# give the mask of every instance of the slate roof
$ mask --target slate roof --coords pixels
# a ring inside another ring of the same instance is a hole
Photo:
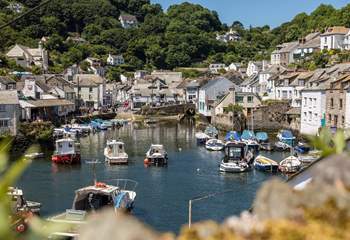
[[[101,84],[103,84],[104,80],[101,76],[93,74],[78,74],[74,76],[73,82],[76,84],[80,83],[79,84],[79,86],[96,87]]]
[[[0,83],[5,84],[3,85],[12,84],[16,84],[16,81],[13,79],[9,77],[5,76],[0,76]]]
[[[46,107],[64,106],[74,105],[75,104],[67,100],[63,99],[40,99],[38,100],[31,100],[25,101],[28,103],[32,105],[37,108]]]
[[[349,31],[350,29],[343,26],[333,26],[335,27],[330,27],[320,36],[335,35],[346,35]]]
[[[120,15],[120,19],[122,19],[124,21],[137,21],[137,19],[134,15],[126,14],[122,14]]]
[[[1,91],[0,96],[0,104],[5,104],[10,105],[19,104],[19,101],[17,91],[13,90],[3,90],[5,91]]]

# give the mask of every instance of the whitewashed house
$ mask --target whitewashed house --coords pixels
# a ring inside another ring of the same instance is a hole
[[[215,79],[209,80],[209,82],[200,88],[199,92],[198,103],[199,107],[198,108],[198,112],[203,115],[207,117],[209,117],[212,115],[212,111],[215,105],[216,101],[220,100],[223,96],[227,94],[230,90],[233,87],[237,89],[237,86],[229,80],[225,78],[217,78]]]
[[[216,39],[216,40],[227,43],[230,42],[240,41],[241,37],[240,37],[239,33],[231,28],[229,31],[223,34],[217,34]]]
[[[97,58],[91,57],[89,57],[84,60],[89,63],[88,71],[93,74],[98,75],[102,77],[106,76],[105,75],[105,68],[103,67],[102,66],[101,60]]]
[[[240,63],[232,63],[227,67],[224,69],[227,71],[239,71],[239,70],[242,66],[242,64]]]
[[[346,50],[350,50],[350,29],[349,31],[346,35],[344,41],[344,49]]]
[[[246,72],[246,74],[249,78],[250,77],[256,74],[257,74],[261,71],[265,70],[265,69],[267,66],[268,65],[266,61],[249,61]]]
[[[134,74],[134,78],[137,79],[143,79],[146,75],[147,77],[148,72],[144,70],[137,70]]]
[[[27,98],[36,99],[41,99],[54,98],[53,96],[49,96],[49,90],[50,90],[49,86],[45,83],[44,79],[42,79],[38,76],[28,76],[23,78],[25,79],[18,82],[17,83],[17,90],[20,91],[23,96]]]
[[[14,136],[17,134],[19,122],[20,114],[20,108],[18,96],[16,90],[5,90],[0,92],[0,136],[2,135],[6,135],[8,134]]]
[[[219,71],[223,69],[224,71],[226,67],[226,65],[222,63],[214,63],[209,65],[209,69],[211,73],[219,73]]]
[[[299,39],[299,44],[293,53],[293,59],[297,60],[304,59],[314,53],[320,50],[320,32],[313,32],[315,33],[311,33],[304,37]]]
[[[124,55],[118,54],[120,55],[115,55],[109,54],[107,58],[107,64],[112,66],[116,66],[121,65],[125,63],[123,56]]]
[[[25,68],[30,68],[34,66],[35,66],[39,67],[45,71],[49,70],[48,69],[48,53],[43,47],[41,42],[39,42],[39,44],[38,48],[31,48],[21,45],[17,44],[9,50],[6,54],[7,57],[15,61],[17,65],[19,65]]]
[[[98,75],[92,74],[76,74],[73,79],[74,85],[74,89],[80,106],[84,106],[84,107],[97,109],[102,106],[105,106],[106,83],[105,79]]]
[[[258,81],[260,86],[260,90],[259,94],[260,96],[267,95],[272,92],[275,85],[272,81],[273,81],[273,78],[270,78],[275,75],[279,75],[287,69],[282,66],[278,65],[271,65],[271,66],[267,68],[263,71],[259,72],[258,78],[259,80]]]
[[[200,83],[198,81],[194,80],[187,84],[185,88],[186,88],[186,102],[193,103],[197,104],[196,105],[197,108],[198,106],[198,101],[199,93]]]
[[[324,89],[317,87],[315,88],[306,88],[301,91],[302,104],[301,109],[301,127],[300,131],[302,134],[315,135],[317,134],[319,130],[322,126],[322,122],[325,117],[326,111],[326,93]]]
[[[344,49],[344,41],[346,36],[349,32],[350,29],[347,28],[342,26],[335,26],[327,29],[320,37],[320,46],[321,50],[338,49]]]
[[[16,81],[13,79],[9,77],[5,76],[0,76],[0,91],[7,90],[15,90],[16,88]]]
[[[120,24],[121,22],[122,27],[126,29],[129,28],[137,27],[138,23],[137,19],[134,15],[126,14],[121,14],[119,18]]]

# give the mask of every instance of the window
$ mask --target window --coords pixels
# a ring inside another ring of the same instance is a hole
[[[10,121],[6,120],[0,120],[0,127],[8,127],[8,122]]]
[[[337,126],[338,124],[338,116],[336,115],[334,115],[334,126]]]
[[[317,122],[318,120],[318,114],[316,112],[314,115],[314,121]]]
[[[280,98],[281,97],[280,90],[278,90],[278,98]]]
[[[339,99],[339,109],[342,109],[343,107],[343,99]]]
[[[332,119],[332,115],[330,114],[328,114],[328,122],[331,123]]]
[[[307,99],[308,98],[304,97],[304,106],[307,106]]]
[[[244,98],[242,97],[244,96],[236,96],[235,98],[235,102],[238,103],[243,103]]]
[[[345,118],[346,117],[342,116],[342,126],[346,125],[345,124]]]
[[[6,106],[4,105],[0,105],[0,112],[5,112],[6,110]]]
[[[312,121],[312,112],[310,110],[309,115],[309,121]]]
[[[248,96],[247,98],[247,102],[250,103],[254,102],[253,101],[253,97],[252,96]]]
[[[91,87],[89,87],[89,92],[93,92],[93,88]]]
[[[334,106],[334,99],[332,97],[330,100],[330,107],[333,108]]]
[[[306,122],[307,119],[307,112],[304,112],[304,118]]]

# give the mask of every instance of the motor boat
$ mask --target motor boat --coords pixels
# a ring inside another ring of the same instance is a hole
[[[295,140],[296,139],[295,136],[293,136],[292,132],[289,130],[282,130],[277,134],[277,138],[280,142],[288,144],[290,146],[294,146]]]
[[[302,163],[301,162],[298,157],[292,156],[290,156],[280,162],[279,166],[279,170],[284,173],[294,173],[298,172],[301,168]]]
[[[223,150],[224,146],[224,144],[221,140],[215,139],[210,139],[206,142],[205,146],[207,150],[214,151],[219,151]]]
[[[292,147],[288,144],[280,141],[279,141],[275,143],[275,149],[279,151],[290,151]]]
[[[116,213],[123,212],[129,212],[134,208],[136,196],[135,189],[137,185],[137,182],[127,179],[116,179],[118,185],[111,185],[101,182],[96,182],[91,186],[84,187],[75,191],[75,195],[71,209],[68,209],[64,212],[48,219],[48,221],[57,224],[69,224],[70,227],[70,231],[64,232],[54,233],[52,237],[67,237],[76,239],[78,236],[78,229],[86,224],[87,218],[88,215],[93,214],[107,208],[112,208]]]
[[[28,210],[32,212],[33,214],[40,215],[41,205],[42,204],[38,202],[30,201],[26,200],[23,193],[23,190],[18,188],[10,187],[9,186],[7,194],[11,199],[11,205],[13,205],[12,211],[13,209],[15,212]]]
[[[199,144],[204,144],[210,139],[212,138],[208,135],[202,132],[199,132],[195,134],[196,140],[198,145]]]
[[[233,141],[240,141],[241,138],[238,132],[234,131],[230,131],[226,134],[225,139],[226,142]]]
[[[211,138],[218,138],[218,133],[219,133],[217,129],[214,126],[210,125],[208,126],[207,126],[204,132],[207,135]]]
[[[52,156],[52,160],[54,163],[61,164],[75,164],[80,163],[81,158],[79,144],[75,143],[74,139],[68,138],[63,138],[65,139],[60,139],[55,141],[56,148],[54,153]]]
[[[152,144],[149,149],[146,153],[146,157],[144,161],[144,164],[148,166],[153,165],[158,166],[162,166],[167,165],[168,160],[168,156],[166,151],[165,150],[163,145],[157,144]]]
[[[113,140],[111,141],[107,141],[106,147],[104,150],[105,161],[110,164],[127,164],[128,162],[128,155],[125,151],[124,143],[120,141]]]
[[[255,168],[255,169],[266,172],[277,172],[278,170],[279,164],[275,161],[264,156],[260,155],[256,157],[253,164]]]
[[[100,130],[107,130],[109,127],[110,126],[103,121],[104,120],[98,119],[94,119],[96,120],[92,120],[90,123],[90,126],[95,129]]]
[[[225,156],[222,160],[219,168],[221,172],[232,173],[241,173],[250,170],[250,166],[249,163],[251,159],[247,159],[246,152],[246,144],[245,144],[241,142],[229,142],[225,144]]]
[[[310,150],[311,149],[310,146],[305,143],[300,142],[294,147],[296,148],[294,148],[297,153],[303,154],[307,154]]]

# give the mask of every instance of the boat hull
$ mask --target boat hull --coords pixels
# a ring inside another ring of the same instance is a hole
[[[52,162],[56,163],[57,164],[80,164],[81,160],[81,158],[80,154],[64,154],[60,155],[53,155],[52,158]]]
[[[147,161],[146,165],[151,166],[155,166],[159,167],[166,166],[168,163],[167,158],[162,157],[158,158],[152,158],[148,157],[147,159],[146,157]]]
[[[278,165],[268,165],[264,164],[254,163],[254,168],[257,170],[265,172],[277,172],[279,167]]]
[[[105,161],[110,164],[113,165],[117,165],[128,164],[128,157],[113,157],[105,156]]]
[[[249,171],[250,169],[249,165],[230,164],[221,163],[219,168],[220,172],[231,173],[241,173]]]

